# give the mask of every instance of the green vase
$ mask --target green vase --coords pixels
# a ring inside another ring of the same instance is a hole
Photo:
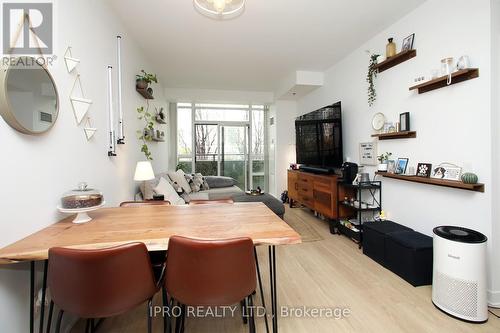
[[[478,181],[478,177],[476,174],[472,173],[464,173],[461,177],[462,182],[468,184],[476,184]]]

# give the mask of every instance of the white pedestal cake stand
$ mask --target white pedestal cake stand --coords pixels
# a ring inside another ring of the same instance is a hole
[[[57,207],[60,212],[70,214],[77,214],[75,218],[72,222],[76,224],[79,224],[86,223],[92,220],[92,219],[87,213],[98,209],[103,207],[105,205],[105,201],[103,201],[100,205],[92,207],[84,208],[79,208],[69,209],[63,208],[59,206]]]

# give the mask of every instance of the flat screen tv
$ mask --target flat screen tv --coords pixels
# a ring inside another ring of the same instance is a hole
[[[327,170],[342,167],[343,159],[342,133],[341,110],[341,101],[334,104],[298,117],[295,122],[296,132],[296,151],[297,163],[309,167]]]

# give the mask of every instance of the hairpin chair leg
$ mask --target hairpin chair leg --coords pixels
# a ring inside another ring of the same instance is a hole
[[[49,307],[49,310],[47,324],[46,333],[50,333],[51,328],[52,318],[54,306],[54,302],[51,300]]]
[[[245,299],[241,301],[240,302],[241,309],[242,313],[242,316],[243,324],[247,324],[248,323],[247,316],[246,303],[246,299]]]
[[[31,260],[30,265],[30,333],[34,333],[34,295],[35,275],[35,262]]]
[[[262,301],[262,305],[265,311],[265,313],[264,317],[266,329],[266,333],[269,333],[269,325],[267,315],[267,309],[266,307],[264,295],[262,281],[260,269],[258,257],[256,248],[254,246],[254,253],[256,264],[257,273],[260,292],[260,296]]]
[[[167,306],[167,313],[166,322],[164,319],[164,333],[171,333],[172,327],[172,313],[174,304],[174,300],[171,296],[169,301],[168,296],[165,288],[164,295],[164,306]]]
[[[47,280],[48,264],[48,260],[44,260],[44,272],[43,276],[42,293],[40,314],[39,327],[39,333],[43,333],[44,322],[45,316],[45,304],[46,294]]]
[[[181,310],[181,314],[176,319],[175,333],[183,333],[184,331],[185,319],[186,311],[186,307],[178,302],[177,303]]]
[[[62,310],[59,311],[57,322],[56,325],[56,333],[60,333],[62,318],[63,320],[64,311]]]
[[[248,312],[249,316],[249,332],[251,333],[255,333],[256,330],[255,325],[254,311],[253,304],[253,297],[251,294],[248,298],[249,310]]]
[[[276,255],[275,246],[269,246],[268,253],[269,251],[269,263],[270,275],[271,295],[272,321],[273,333],[277,333],[278,331],[277,303],[277,281],[276,277],[277,273],[276,266]]]

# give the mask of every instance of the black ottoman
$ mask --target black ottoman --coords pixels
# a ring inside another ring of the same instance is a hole
[[[234,202],[261,202],[265,204],[269,208],[278,216],[283,219],[285,213],[285,209],[284,205],[281,200],[279,200],[273,196],[269,194],[265,193],[261,195],[249,195],[245,193],[240,194],[235,194],[232,198]]]
[[[433,238],[415,231],[405,231],[400,232],[391,233],[386,240],[385,244],[386,260],[386,267],[414,286],[432,285],[433,242]]]
[[[376,222],[369,222],[363,223],[363,253],[385,267],[386,265],[385,260],[386,256],[385,247],[385,242],[389,234],[402,231],[412,231],[412,229],[391,221],[378,221]]]

